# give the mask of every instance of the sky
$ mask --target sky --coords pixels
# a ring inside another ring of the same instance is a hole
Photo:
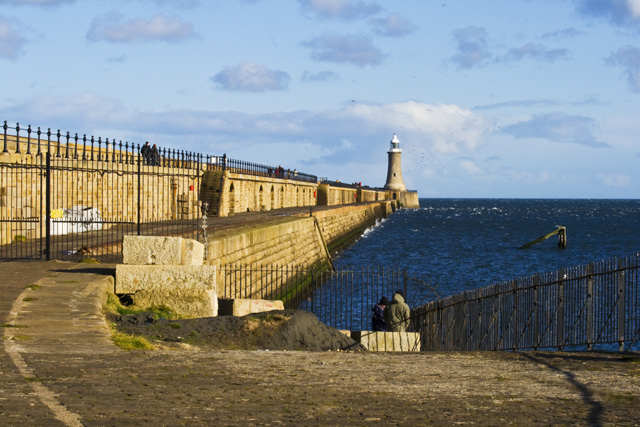
[[[423,197],[491,198],[640,198],[640,0],[494,0],[487,2],[464,0],[236,0],[0,0],[0,121],[100,137],[214,155],[297,170],[331,180],[381,187],[385,184],[389,143],[396,133],[402,149],[402,173],[406,186]]]

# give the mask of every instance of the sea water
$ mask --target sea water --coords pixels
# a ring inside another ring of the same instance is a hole
[[[358,266],[381,266],[405,269],[412,282],[425,284],[413,291],[411,306],[433,299],[433,289],[442,297],[516,278],[630,254],[640,251],[640,200],[560,200],[538,199],[420,199],[420,209],[402,209],[367,230],[359,240],[334,259],[337,269]],[[557,225],[566,227],[567,245],[565,250],[558,248],[558,236],[554,236],[527,249],[517,248],[557,229]]]

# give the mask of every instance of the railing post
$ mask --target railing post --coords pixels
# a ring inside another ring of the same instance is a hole
[[[539,327],[540,329],[539,312],[539,291],[540,277],[538,273],[534,277],[534,305],[533,309],[534,323],[534,337],[533,342],[534,346],[534,350],[538,350],[537,349],[540,343],[540,332]]]
[[[141,213],[142,209],[141,202],[141,169],[143,160],[139,154],[138,158],[137,179],[137,208],[137,235],[140,236],[141,234]],[[132,142],[132,149],[134,144]]]
[[[626,302],[625,293],[625,269],[626,264],[623,259],[619,258],[617,262],[618,266],[617,280],[618,296],[617,304],[618,312],[618,317],[617,321],[618,325],[618,337],[619,351],[624,351],[625,335]]]
[[[41,153],[41,129],[42,128],[38,127],[37,134],[38,136],[37,155],[40,155]]]
[[[45,200],[45,218],[46,222],[45,227],[45,258],[47,261],[51,260],[51,153],[47,151],[46,156],[46,166],[45,173],[46,179],[45,184],[46,186],[45,191],[46,195]]]
[[[557,295],[557,333],[556,335],[558,350],[561,351],[564,345],[564,341],[565,339],[564,335],[565,323],[564,306],[565,294],[565,284],[566,274],[564,273],[564,269],[560,269],[558,274],[560,279],[558,286]]]
[[[59,129],[58,129],[56,134],[57,140],[57,148],[56,157],[61,157],[60,151],[61,149],[60,143],[61,145],[60,138],[61,134]]]
[[[32,154],[31,151],[30,147],[31,143],[31,135],[32,131],[31,126],[29,123],[27,130],[27,135],[28,133],[27,140],[27,153],[25,153],[29,155]]]
[[[69,159],[69,145],[70,135],[69,131],[67,131],[66,136],[66,147],[65,158]]]
[[[586,338],[587,350],[589,351],[593,350],[593,332],[594,310],[593,304],[594,304],[593,292],[594,272],[594,264],[590,263],[588,266],[587,291],[586,310],[587,310],[586,317]]]
[[[3,127],[4,131],[4,146],[3,153],[7,153],[9,152],[8,148],[7,137],[7,131],[8,127],[7,122],[5,119]]]
[[[20,148],[20,144],[19,135],[20,127],[19,123],[16,123],[16,128],[15,126],[16,132],[16,154],[21,154]]]

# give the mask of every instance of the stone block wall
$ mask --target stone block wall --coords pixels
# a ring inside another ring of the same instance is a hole
[[[266,176],[256,176],[233,173],[226,171],[205,171],[203,175],[201,193],[203,202],[208,203],[208,213],[213,216],[228,216],[243,212],[268,211],[275,209],[291,207],[312,206],[316,205],[316,195],[317,183],[275,178]]]

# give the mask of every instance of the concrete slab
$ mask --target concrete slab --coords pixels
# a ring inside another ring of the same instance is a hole
[[[284,310],[283,302],[279,300],[268,300],[246,299],[221,299],[219,302],[219,315],[243,316],[252,313],[257,313],[278,310]]]
[[[125,235],[123,239],[123,263],[129,265],[202,265],[204,256],[204,244],[191,239],[184,239],[180,237],[150,236]]]
[[[421,347],[419,333],[409,332],[384,332],[362,331],[351,331],[351,338],[363,345],[370,351],[393,352],[419,352]]]
[[[218,308],[216,286],[216,266],[187,266],[149,265],[116,265],[115,294],[128,294],[132,296],[134,304],[141,307],[160,306],[164,305],[174,310],[182,317],[210,317],[218,315]]]

